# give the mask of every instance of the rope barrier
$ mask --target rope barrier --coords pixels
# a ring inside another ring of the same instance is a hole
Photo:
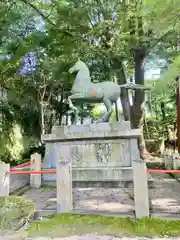
[[[10,168],[9,172],[8,170],[8,174],[13,174],[11,175],[20,174],[55,174],[56,172],[56,170],[50,169],[43,169],[40,171],[19,171],[21,170],[25,170],[29,168],[23,168],[23,167],[34,163],[35,161],[36,160],[31,160],[25,163],[20,164],[12,168]],[[174,170],[158,169],[147,169],[146,172],[149,173],[180,173],[180,170]],[[174,159],[180,160],[179,156]],[[41,164],[43,165],[42,162]]]
[[[55,174],[56,172],[56,170],[48,169],[50,170],[43,170],[43,169],[40,171],[16,171],[14,172],[8,171],[9,174],[14,174],[12,175],[19,174]],[[146,172],[151,173],[180,173],[180,170],[172,170],[156,169],[147,169]]]
[[[30,161],[20,164],[12,168],[9,169],[11,170],[15,170],[28,165],[31,164],[33,164],[35,160],[30,160]]]
[[[8,174],[13,174],[11,175],[20,174],[55,174],[56,172],[56,170],[43,170],[39,171],[15,171],[11,172],[13,171],[8,171]]]
[[[171,170],[157,169],[147,169],[146,172],[151,173],[180,173],[180,170]]]
[[[25,170],[29,170],[31,168],[29,166],[27,167],[18,168],[14,169],[10,169],[10,171],[16,171]]]

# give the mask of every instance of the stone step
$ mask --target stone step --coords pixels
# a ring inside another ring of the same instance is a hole
[[[96,167],[92,167],[88,166],[90,167],[73,167],[72,170],[72,174],[73,184],[74,186],[78,186],[83,185],[83,187],[89,186],[93,186],[95,182],[98,183],[97,186],[99,186],[99,181],[100,182],[102,182],[102,186],[103,186],[108,182],[112,182],[112,187],[114,184],[114,182],[132,182],[133,175],[132,172],[133,172],[132,167],[124,167],[118,166],[116,167],[112,166],[108,166],[102,167],[100,166]],[[56,180],[56,175],[51,176],[42,176],[43,183],[46,184],[51,185],[47,182],[55,182]],[[109,183],[108,186],[110,187]]]
[[[147,160],[145,161],[147,166],[147,168],[152,169],[164,169],[165,168],[164,159],[162,158],[157,158],[159,159],[151,160],[153,161]]]
[[[150,214],[152,218],[155,218],[165,220],[180,220],[180,214],[178,213],[179,214],[175,213],[168,212],[170,213],[155,212],[157,213],[152,213]]]
[[[56,209],[52,210],[45,210],[41,209],[43,210],[37,210],[34,215],[33,219],[36,220],[47,217],[56,213]]]
[[[121,212],[106,211],[98,210],[78,209],[73,209],[71,213],[74,214],[88,214],[99,215],[115,217],[130,217],[135,218],[134,211],[130,211],[119,213]],[[44,210],[37,210],[34,215],[33,219],[36,220],[43,218],[45,218],[56,213],[56,209],[52,210],[46,210],[42,209]]]
[[[72,167],[72,170],[89,170],[87,171],[96,170],[100,170],[98,169],[102,170],[100,169],[104,170],[106,169],[109,170],[115,170],[113,169],[125,171],[128,170],[132,170],[132,167],[130,166],[107,166],[109,167],[103,166],[99,166],[101,167]]]

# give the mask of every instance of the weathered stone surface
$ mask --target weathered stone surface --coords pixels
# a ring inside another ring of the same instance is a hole
[[[69,148],[67,145],[64,149],[61,145],[60,149],[58,145],[59,144],[55,144],[56,160],[56,170],[57,182],[56,186],[57,192],[57,213],[63,213],[70,212],[72,209],[72,176],[71,157],[69,154]],[[60,150],[59,152],[57,151]]]
[[[134,192],[135,210],[136,218],[149,217],[149,205],[148,186],[148,175],[146,171],[147,170],[146,165],[147,164],[143,161],[133,161],[133,176],[134,188]]]
[[[41,171],[41,154],[35,153],[31,155],[31,160],[34,161],[30,166],[31,167],[31,171]],[[30,186],[33,188],[40,188],[41,186],[41,173],[39,174],[31,174],[30,177]]]
[[[121,121],[123,122],[111,123],[104,123],[81,125],[59,126],[53,127],[51,134],[42,136],[42,140],[46,143],[46,151],[43,168],[56,168],[56,161],[57,157],[69,159],[72,163],[72,175],[73,181],[120,181],[124,179],[132,180],[132,161],[140,159],[137,143],[137,137],[141,134],[139,129],[131,130],[129,122]],[[43,175],[43,181],[55,181],[56,179],[55,175]],[[53,148],[56,144],[56,150]]]
[[[9,169],[10,165],[3,162],[0,162],[0,186],[1,184],[0,189],[0,197],[3,196],[9,196],[9,187],[10,183],[9,174],[6,173],[10,170]]]
[[[129,142],[126,138],[121,140],[111,140],[105,141],[101,140],[91,141],[87,141],[68,143],[57,143],[58,145],[57,150],[59,155],[66,154],[66,157],[71,159],[74,168],[75,167],[102,167],[107,166],[105,167],[120,166],[129,166],[131,165],[130,158],[129,146]],[[69,153],[65,152],[68,147],[69,151]]]
[[[10,186],[9,193],[12,193],[17,190],[29,184],[30,182],[30,175],[28,174],[15,174],[17,175],[12,175],[8,176],[10,177]],[[25,172],[26,171],[29,169],[25,168]]]
[[[48,141],[57,141],[57,140],[61,141],[65,141],[72,140],[70,141],[77,140],[87,139],[108,138],[129,138],[130,136],[136,138],[140,135],[140,130],[138,129],[130,129],[130,123],[125,121],[121,121],[123,122],[111,123],[101,123],[95,124],[79,125],[61,126],[57,126],[53,127],[52,132],[51,134],[42,135],[42,140],[47,142]]]

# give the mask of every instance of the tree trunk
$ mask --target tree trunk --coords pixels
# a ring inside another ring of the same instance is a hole
[[[81,107],[81,111],[80,120],[81,124],[83,124],[84,118],[84,111],[83,113],[84,109],[84,104],[82,104]]]
[[[50,134],[53,126],[53,119],[54,115],[55,114],[51,113],[48,123],[46,124],[46,128],[47,134]]]
[[[116,121],[119,122],[119,114],[117,102],[115,102],[115,107],[116,117]]]
[[[123,111],[124,119],[126,121],[130,121],[130,106],[129,99],[128,90],[123,88],[122,90],[121,88],[121,93],[120,97]],[[117,58],[114,58],[113,61],[113,67],[116,71],[117,78],[118,80],[118,84],[124,84],[128,81],[126,81],[126,76],[124,71],[124,67],[122,61]]]
[[[45,132],[45,128],[44,115],[44,104],[42,100],[40,104],[41,110],[41,134],[44,134]]]
[[[58,116],[59,114],[58,119],[59,117],[58,121],[59,119],[59,125],[63,124],[62,123],[63,111],[62,112],[63,108],[64,94],[64,89],[62,89],[61,98],[59,104],[59,110],[58,108],[59,111]]]
[[[164,102],[161,102],[160,105],[161,107],[162,119],[163,120],[167,119],[166,118],[165,110],[165,106]]]
[[[145,96],[145,92],[141,90],[136,90],[133,99],[133,105],[131,108],[131,120],[132,128],[140,128],[142,132],[141,131],[141,135],[138,140],[138,146],[140,151],[141,157],[145,158],[145,157],[147,153],[144,137],[143,132],[144,108],[143,103],[144,105]],[[146,56],[146,52],[145,49],[135,49],[134,52],[135,72],[135,83],[144,85],[144,61]]]
[[[69,121],[69,113],[67,111],[66,116],[66,125],[68,125]]]
[[[128,90],[126,89],[121,89],[121,96],[120,94],[121,101],[123,112],[124,120],[126,121],[130,121],[130,105],[129,101]]]

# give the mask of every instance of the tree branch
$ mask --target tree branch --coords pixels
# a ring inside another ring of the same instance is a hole
[[[49,13],[46,17],[49,18],[53,11],[55,6],[56,6],[57,2],[54,2],[54,4],[51,9]]]
[[[158,38],[152,47],[153,47],[158,43],[161,41],[171,33],[172,33],[172,30],[168,30],[170,31],[165,32],[163,35]]]
[[[169,30],[166,32],[157,39],[156,40],[154,44],[149,46],[149,50],[153,48],[161,41],[166,37],[172,33],[173,31],[174,30]]]
[[[20,1],[29,6],[33,9],[47,22],[60,31],[64,34],[68,36],[74,37],[73,36],[73,34],[65,30],[63,30],[57,27],[57,25],[51,21],[48,17],[49,16],[47,16],[41,11],[33,4],[27,0],[20,0]]]

